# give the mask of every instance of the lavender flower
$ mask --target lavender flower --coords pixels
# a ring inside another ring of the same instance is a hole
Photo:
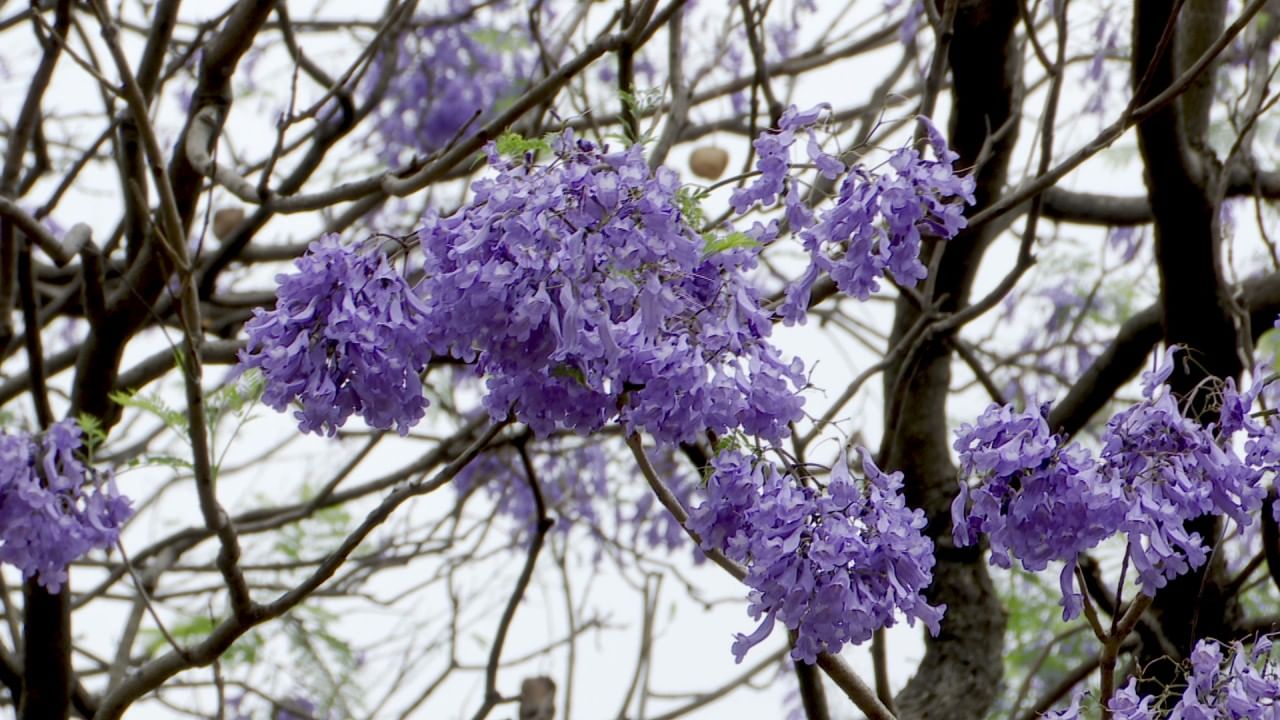
[[[992,545],[991,563],[1007,568],[1015,556],[1027,570],[1039,571],[1050,561],[1063,561],[1064,618],[1071,618],[1081,610],[1072,575],[1077,555],[1119,531],[1127,534],[1129,558],[1144,593],[1151,596],[1169,580],[1204,564],[1208,548],[1201,537],[1185,529],[1186,522],[1207,514],[1228,514],[1242,530],[1262,503],[1261,476],[1271,455],[1267,429],[1248,416],[1248,409],[1259,390],[1236,393],[1234,382],[1222,383],[1219,423],[1205,426],[1184,416],[1165,383],[1172,372],[1176,347],[1169,349],[1155,371],[1143,374],[1143,400],[1117,413],[1107,424],[1096,460],[1088,451],[1049,432],[1047,405],[1037,413],[1016,414],[1010,407],[991,406],[975,424],[961,426],[956,444],[964,474],[979,477],[979,486],[972,491],[964,484],[952,507],[954,540],[960,545],[974,545],[979,533],[986,533]],[[1253,433],[1246,458],[1240,458],[1230,438],[1241,428]]]
[[[250,339],[239,359],[243,367],[260,369],[265,379],[264,401],[279,412],[295,401],[302,407],[294,414],[302,431],[334,435],[352,414],[360,415],[371,427],[382,429],[395,427],[402,436],[424,416],[426,405],[420,375],[431,356],[423,339],[427,309],[382,253],[341,246],[334,234],[313,243],[306,254],[295,262],[297,273],[278,275],[277,303],[272,310],[255,309],[254,317],[245,326]]]
[[[1272,644],[1269,638],[1261,637],[1249,648],[1238,642],[1228,646],[1213,640],[1200,640],[1191,653],[1185,687],[1166,716],[1170,720],[1207,720],[1213,718],[1268,720],[1280,714],[1280,674],[1272,658]],[[1115,692],[1107,705],[1117,720],[1155,720],[1157,713],[1151,706],[1157,698],[1138,695],[1136,678],[1131,678],[1128,684]],[[1068,709],[1045,715],[1059,720],[1080,720],[1079,696]]]
[[[1150,707],[1154,698],[1139,696],[1137,692],[1137,679],[1132,677],[1125,687],[1121,688],[1116,691],[1108,704],[1114,720],[1155,720],[1155,711]]]
[[[378,53],[368,85],[371,90],[386,81],[385,100],[378,107],[375,128],[383,159],[395,167],[415,156],[421,156],[444,147],[464,128],[478,129],[496,112],[502,99],[519,92],[527,60],[505,36],[484,25],[480,18],[463,22],[416,23],[414,31],[404,34],[393,67]]]
[[[956,449],[960,454],[961,472],[980,478],[980,485],[971,491],[964,483],[952,506],[953,536],[958,546],[976,544],[978,535],[985,532],[991,543],[990,563],[1008,569],[1015,556],[1027,571],[1043,571],[1052,560],[1066,562],[1061,578],[1065,619],[1076,616],[1080,609],[1073,573],[1076,557],[1114,533],[1124,515],[1123,501],[1114,486],[1103,483],[1091,454],[1077,444],[1066,444],[1049,430],[1047,404],[1035,412],[1015,413],[1010,407],[993,405],[972,425],[963,425],[957,432]]]
[[[743,214],[757,202],[767,207],[775,203],[785,186],[785,180],[790,170],[790,148],[795,143],[797,130],[808,128],[815,123],[823,111],[829,111],[830,106],[824,103],[802,113],[793,105],[788,107],[779,120],[778,130],[765,130],[752,142],[758,156],[756,167],[759,174],[750,184],[734,190],[730,203],[736,213]],[[811,158],[821,159],[825,169],[838,167],[837,173],[843,170],[843,163],[817,149],[817,144],[814,140],[807,148]]]
[[[901,495],[902,473],[884,474],[862,450],[863,482],[853,479],[842,453],[834,467],[824,493],[739,450],[724,450],[713,461],[704,502],[692,511],[687,525],[701,537],[703,550],[717,549],[748,568],[745,583],[751,588],[749,613],[762,622],[752,634],[737,636],[732,648],[738,663],[752,647],[766,639],[778,620],[797,634],[791,657],[812,664],[822,652],[838,652],[845,644],[866,642],[877,629],[893,625],[900,611],[912,622],[920,619],[936,636],[944,607],[929,605],[920,594],[931,581],[933,564],[932,543],[920,533],[926,522],[921,511],[907,508]]]
[[[67,566],[93,549],[107,549],[116,543],[122,525],[132,514],[129,500],[117,492],[112,474],[85,466],[79,456],[82,450],[81,429],[74,421],[66,420],[54,424],[42,436],[0,433],[0,560],[19,568],[25,580],[34,579],[50,592],[59,592],[68,578]]]
[[[890,271],[898,282],[912,287],[926,276],[926,269],[919,259],[922,233],[948,240],[965,227],[964,205],[974,203],[974,179],[956,175],[953,166],[958,156],[948,148],[946,141],[928,119],[921,117],[935,160],[925,160],[917,150],[907,147],[896,151],[887,162],[892,173],[874,175],[860,166],[852,169],[841,184],[834,204],[818,213],[815,221],[800,228],[798,234],[810,256],[810,265],[800,279],[787,288],[786,299],[778,313],[788,324],[803,323],[813,282],[823,273],[830,275],[840,291],[864,300],[878,290],[880,278]],[[810,157],[823,174],[833,178],[839,161],[824,156],[812,141],[809,146]],[[776,184],[779,170],[765,167],[761,160],[762,178],[750,187],[754,188],[766,178]],[[751,199],[770,200],[770,194],[753,194]]]
[[[1242,529],[1251,523],[1250,514],[1260,507],[1265,492],[1260,485],[1261,473],[1244,461],[1229,443],[1215,433],[1214,425],[1204,426],[1184,416],[1164,382],[1173,369],[1174,348],[1170,348],[1157,371],[1144,376],[1144,400],[1116,414],[1106,425],[1100,454],[1109,482],[1122,490],[1128,508],[1119,528],[1128,534],[1130,559],[1148,596],[1171,579],[1205,563],[1207,547],[1201,537],[1184,529],[1184,522],[1209,513],[1228,514]],[[1228,430],[1241,421],[1231,420],[1231,414],[1240,412],[1235,401],[1227,409]]]
[[[474,183],[474,199],[451,218],[428,214],[419,233],[426,277],[422,285],[426,313],[423,340],[436,353],[472,363],[485,380],[484,404],[496,419],[513,413],[542,436],[561,426],[586,435],[617,417],[629,431],[643,430],[666,442],[689,441],[708,429],[718,433],[738,428],[773,441],[788,435],[790,423],[801,418],[803,367],[798,360],[787,360],[767,341],[772,328],[758,291],[745,278],[754,265],[754,248],[738,245],[716,249],[697,234],[683,214],[677,175],[667,168],[649,169],[641,145],[614,154],[567,133],[554,141],[554,157],[548,165],[502,159],[491,146],[491,163],[500,174]]]

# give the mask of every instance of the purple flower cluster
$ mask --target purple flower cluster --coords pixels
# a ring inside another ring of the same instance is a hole
[[[855,166],[843,180],[834,203],[815,214],[804,208],[793,186],[786,199],[788,221],[809,254],[810,264],[799,280],[787,288],[786,299],[778,312],[788,324],[803,323],[813,284],[821,274],[828,274],[842,292],[864,300],[879,288],[879,279],[890,271],[898,282],[911,287],[926,276],[926,269],[919,258],[922,234],[949,240],[965,227],[964,206],[974,202],[974,179],[956,174],[953,166],[958,157],[927,118],[918,118],[925,126],[935,160],[926,160],[917,149],[906,147],[894,152],[887,163],[891,172],[876,174]],[[761,156],[757,166],[762,174],[750,185],[736,192],[731,202],[740,213],[756,201],[771,204],[785,185],[790,167],[789,147],[794,141],[794,130],[814,123],[822,107],[807,112],[784,115],[781,132],[764,134],[754,142]],[[834,180],[845,168],[840,161],[822,151],[810,128],[807,155],[823,176]]]
[[[485,26],[480,19],[473,18],[466,22],[444,19],[436,23],[419,22],[414,30],[403,34],[393,68],[379,52],[368,85],[374,87],[385,80],[388,84],[384,101],[378,106],[375,129],[382,148],[380,154],[387,163],[398,166],[414,155],[424,155],[444,147],[465,127],[476,130],[493,115],[503,99],[517,93],[525,59],[514,48],[509,36]],[[454,1],[453,14],[459,15],[471,12],[470,3]],[[390,78],[381,77],[388,71],[392,72]]]
[[[1246,436],[1243,446],[1245,450],[1244,462],[1260,474],[1280,475],[1280,416],[1272,412],[1266,413],[1265,419],[1260,419],[1251,414],[1251,408],[1260,395],[1267,393],[1266,404],[1273,404],[1275,388],[1271,385],[1276,379],[1268,365],[1258,365],[1252,375],[1258,379],[1249,389],[1242,393],[1238,392],[1233,381],[1229,379],[1223,386],[1220,396],[1221,411],[1218,425],[1222,433],[1244,432]],[[1271,509],[1274,518],[1280,522],[1280,503],[1274,503]],[[1280,328],[1280,318],[1275,325]]]
[[[1260,508],[1265,492],[1260,484],[1261,473],[1244,461],[1230,444],[1230,432],[1220,434],[1213,423],[1206,427],[1184,416],[1168,388],[1159,388],[1173,368],[1172,349],[1159,370],[1145,379],[1144,400],[1114,415],[1103,432],[1100,456],[1110,483],[1124,489],[1126,513],[1120,528],[1128,534],[1130,558],[1147,594],[1205,561],[1208,548],[1197,534],[1185,531],[1184,522],[1209,513],[1228,514],[1242,529],[1251,523],[1250,513]],[[1229,431],[1233,410],[1226,404]]]
[[[1223,646],[1211,640],[1199,642],[1190,657],[1191,671],[1186,688],[1171,714],[1175,718],[1222,717],[1259,719],[1276,717],[1280,712],[1280,673],[1271,661],[1272,642],[1266,638],[1260,638],[1249,652],[1239,643],[1233,644],[1228,658],[1223,659]],[[1133,720],[1138,720],[1140,716],[1133,715]]]
[[[695,232],[682,212],[678,176],[668,168],[649,169],[640,146],[614,154],[567,133],[554,140],[554,157],[546,164],[500,158],[491,145],[489,158],[499,175],[475,182],[473,201],[448,219],[429,213],[419,233],[425,278],[420,288],[426,309],[423,340],[434,353],[458,358],[486,377],[485,405],[495,418],[514,415],[542,436],[561,426],[586,435],[617,416],[629,431],[645,430],[664,442],[689,441],[708,429],[718,433],[737,428],[773,441],[789,435],[788,424],[802,417],[800,389],[806,381],[800,361],[787,362],[768,340],[772,327],[757,290],[745,278],[755,264],[753,247],[715,247]]]
[[[788,107],[780,118],[778,130],[765,130],[752,142],[757,154],[756,168],[759,173],[752,182],[733,191],[730,203],[736,213],[742,214],[748,211],[756,202],[767,207],[773,205],[785,188],[791,167],[791,146],[795,143],[797,130],[807,130],[809,139],[807,150],[811,160],[832,180],[845,169],[843,163],[822,151],[812,127],[830,106],[824,103],[801,113],[794,105]]]
[[[1157,699],[1138,695],[1136,677],[1113,695],[1108,704],[1114,720],[1155,720],[1158,716],[1172,720],[1206,720],[1214,718],[1227,718],[1243,720],[1271,720],[1280,715],[1280,673],[1272,659],[1272,641],[1262,636],[1249,649],[1237,642],[1228,647],[1213,640],[1201,640],[1191,653],[1186,686],[1166,715],[1152,707]],[[1047,720],[1078,720],[1085,716],[1079,708],[1080,700],[1078,695],[1068,709],[1044,715]],[[1224,659],[1224,646],[1228,650]]]
[[[762,623],[751,635],[738,635],[732,649],[739,663],[749,649],[767,638],[778,619],[797,634],[791,657],[812,664],[822,652],[838,652],[845,644],[866,642],[877,629],[893,625],[899,611],[911,622],[922,620],[936,636],[944,607],[930,606],[920,594],[932,580],[933,543],[920,533],[926,522],[921,511],[907,508],[901,494],[902,473],[884,474],[862,450],[863,483],[852,478],[843,453],[836,463],[824,492],[804,483],[747,453],[725,449],[713,460],[704,502],[692,511],[687,526],[699,535],[704,550],[716,549],[747,568],[746,584],[751,588],[749,612]]]
[[[33,578],[50,592],[58,593],[68,578],[67,566],[93,549],[108,549],[116,543],[122,524],[132,515],[129,499],[118,493],[111,475],[86,466],[78,456],[82,448],[81,428],[70,419],[53,424],[42,436],[0,433],[0,560],[18,568],[26,581]]]
[[[1064,616],[1073,617],[1081,610],[1072,575],[1077,555],[1119,531],[1128,538],[1128,554],[1144,593],[1151,595],[1173,578],[1205,563],[1207,549],[1201,537],[1184,529],[1185,522],[1207,514],[1226,514],[1243,529],[1262,502],[1261,469],[1235,451],[1231,438],[1237,430],[1258,426],[1247,414],[1257,390],[1240,396],[1229,381],[1221,392],[1220,421],[1206,426],[1184,416],[1164,382],[1173,369],[1173,348],[1155,372],[1144,374],[1143,400],[1113,416],[1102,435],[1098,456],[1049,432],[1047,405],[1035,413],[1016,413],[1007,407],[992,406],[974,424],[960,427],[956,444],[963,472],[980,480],[975,490],[963,484],[952,508],[956,544],[973,545],[981,532],[991,538],[991,563],[1008,568],[1012,554],[1030,571],[1042,570],[1050,560],[1066,562],[1062,577]]]
[[[1096,465],[1089,453],[1076,443],[1066,444],[1049,430],[1047,405],[1033,412],[1015,413],[1010,407],[993,405],[973,425],[965,424],[958,430],[955,445],[960,457],[962,473],[982,478],[982,483],[971,491],[964,483],[952,507],[954,539],[959,546],[974,545],[982,532],[989,537],[992,565],[1011,568],[1011,556],[1017,558],[1028,571],[1042,571],[1052,561],[1066,561],[1061,579],[1066,607],[1076,615],[1073,571],[1076,556],[1114,533],[1119,507],[1114,489],[1099,482]]]
[[[243,367],[260,369],[265,379],[264,402],[280,412],[296,401],[301,407],[295,414],[302,431],[334,435],[353,413],[362,417],[369,426],[381,429],[395,428],[403,435],[424,416],[426,404],[420,374],[432,356],[423,339],[427,310],[408,283],[382,253],[341,246],[335,234],[313,243],[306,254],[295,262],[297,273],[277,275],[277,302],[272,310],[255,309],[254,317],[245,325],[249,338],[240,360]]]

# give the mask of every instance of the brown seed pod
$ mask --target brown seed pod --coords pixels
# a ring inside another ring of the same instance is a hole
[[[703,146],[694,150],[690,156],[689,165],[692,172],[698,177],[709,180],[716,180],[724,173],[729,161],[729,155],[727,151],[721,148],[713,146]]]
[[[238,207],[224,207],[215,211],[212,220],[212,230],[215,237],[220,240],[225,240],[243,220],[245,216],[245,209]]]
[[[520,720],[553,720],[555,712],[555,701],[556,685],[552,679],[544,676],[525,678],[522,683],[519,703],[518,716]]]

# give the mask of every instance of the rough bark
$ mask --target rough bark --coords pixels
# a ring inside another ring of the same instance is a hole
[[[1002,653],[1005,613],[993,586],[982,553],[952,547],[949,508],[957,487],[946,417],[953,354],[944,338],[932,338],[921,348],[909,366],[892,369],[885,375],[888,417],[897,421],[887,425],[882,457],[888,467],[905,473],[907,501],[924,510],[929,520],[928,531],[938,550],[929,601],[948,605],[940,636],[926,639],[926,652],[917,673],[896,699],[902,718],[984,718],[997,693],[1002,672]],[[953,75],[951,137],[961,167],[972,167],[992,135],[1015,113],[1015,85],[1020,63],[1013,32],[1018,15],[1015,2],[966,0],[959,3],[949,55]],[[953,311],[967,303],[980,258],[995,235],[990,226],[963,233],[944,245],[933,288],[934,297],[945,297],[942,310]],[[991,154],[976,173],[977,204],[980,208],[998,196],[1004,186],[1016,132],[1006,132],[990,145]],[[892,338],[899,340],[920,315],[909,299],[898,300]],[[893,394],[900,381],[903,391],[895,411]]]
[[[1210,190],[1217,163],[1206,147],[1207,106],[1212,97],[1212,73],[1208,74],[1177,101],[1137,125],[1138,144],[1144,163],[1144,175],[1153,216],[1156,263],[1159,275],[1161,323],[1164,343],[1184,345],[1186,362],[1179,362],[1168,383],[1176,396],[1183,398],[1193,417],[1213,411],[1209,378],[1238,377],[1242,369],[1234,305],[1223,277],[1217,219],[1219,207]],[[1190,13],[1180,20],[1177,43],[1160,45],[1175,17],[1176,4],[1168,0],[1143,0],[1137,3],[1134,18],[1134,80],[1141,102],[1170,85],[1195,48],[1205,44],[1199,24],[1220,25],[1224,1],[1187,3]],[[1222,556],[1216,553],[1207,565],[1170,582],[1156,597],[1152,609],[1164,635],[1184,658],[1199,638],[1226,636],[1240,610],[1235,597],[1222,591],[1228,581]],[[1138,655],[1148,693],[1170,685],[1177,679],[1177,664],[1161,660],[1165,652],[1146,643]],[[1212,545],[1220,525],[1211,515],[1188,524]]]

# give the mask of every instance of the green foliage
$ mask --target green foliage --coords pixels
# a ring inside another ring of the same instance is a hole
[[[225,420],[234,419],[236,424],[231,434],[232,439],[252,417],[251,412],[260,399],[264,388],[264,379],[258,370],[248,370],[236,381],[207,393],[204,400],[205,418],[211,446],[218,447],[218,431]],[[111,394],[111,399],[123,407],[138,410],[157,419],[167,428],[185,441],[189,441],[190,426],[187,413],[171,407],[156,392],[145,394],[116,391]],[[128,467],[160,466],[189,470],[193,469],[192,461],[167,454],[148,454],[129,461]],[[91,449],[97,447],[105,438],[101,425],[95,418],[83,415],[79,419]],[[212,468],[216,477],[223,455],[219,455]],[[230,438],[223,453],[230,447]]]
[[[349,717],[359,716],[361,694],[360,687],[351,683],[360,662],[359,655],[347,641],[335,633],[333,629],[342,619],[338,614],[313,605],[301,605],[286,616],[283,626],[285,637],[289,644],[294,667],[297,672],[293,679],[306,688],[306,696],[317,704],[322,716],[332,709],[340,709],[341,715]]]
[[[77,416],[77,421],[84,434],[84,442],[88,456],[91,460],[95,451],[107,438],[101,422],[97,417],[83,412]]]
[[[549,143],[544,139],[535,138],[531,139],[514,132],[506,132],[496,140],[496,148],[500,154],[511,157],[519,158],[528,153],[549,152],[551,148]]]
[[[709,233],[705,237],[704,256],[710,256],[718,253],[741,248],[756,248],[760,246],[759,242],[748,236],[744,233],[735,231],[719,237],[715,237]]]
[[[1273,329],[1269,329],[1261,335],[1255,345],[1256,353],[1257,357],[1261,360],[1267,360],[1274,365],[1280,357],[1280,331]]]
[[[568,378],[574,380],[579,384],[585,387],[588,383],[584,372],[580,369],[572,365],[566,363],[562,363],[555,366],[552,370],[552,376]]]
[[[230,383],[206,395],[206,414],[210,425],[215,426],[226,416],[244,416],[250,408],[259,401],[264,390],[265,382],[261,372],[255,368],[245,371],[238,383]]]
[[[468,33],[469,37],[476,42],[495,51],[514,51],[519,49],[521,43],[519,34],[503,31],[493,28],[475,28]]]
[[[110,394],[110,399],[123,407],[139,410],[160,420],[165,426],[178,435],[187,436],[189,427],[187,413],[173,408],[164,402],[157,393],[144,394],[115,391]]]
[[[683,186],[676,191],[676,201],[686,223],[695,229],[701,227],[705,222],[705,211],[702,205],[702,201],[709,197],[710,193],[707,189],[688,186]]]
[[[352,520],[351,513],[342,505],[320,507],[308,518],[304,521],[287,525],[276,534],[273,550],[291,561],[297,562],[316,553],[318,549],[337,544],[346,536]],[[316,489],[309,484],[303,487],[301,500],[305,502],[316,498]],[[264,496],[261,500],[264,505],[268,501]]]
[[[181,646],[188,646],[204,639],[214,631],[218,623],[212,618],[206,615],[192,615],[167,628],[169,635]],[[235,641],[221,657],[222,661],[237,665],[252,665],[257,661],[260,652],[265,643],[265,639],[257,629],[250,631]],[[171,648],[169,640],[160,630],[147,628],[140,631],[145,643],[144,647],[147,655],[153,657]]]
[[[142,456],[131,458],[124,467],[131,469],[146,467],[167,467],[183,471],[191,471],[195,468],[190,460],[167,454],[148,453]]]
[[[746,435],[742,431],[735,430],[717,438],[714,448],[714,453],[718,455],[723,452],[728,451],[739,450],[745,447],[749,447],[749,441]]]
[[[1003,685],[996,706],[989,712],[988,717],[1007,717],[1023,685],[1031,673],[1045,685],[1052,686],[1079,665],[1097,645],[1094,637],[1080,619],[1071,624],[1061,622],[1060,592],[1055,579],[1056,573],[1029,573],[1015,567],[1009,571],[992,570],[998,592],[1008,613],[1005,635],[1005,669]],[[1019,714],[1024,713],[1037,699],[1033,690],[1021,701]],[[1046,646],[1054,637],[1061,638],[1045,653]]]
[[[620,91],[619,98],[624,107],[637,119],[653,114],[660,108],[664,98],[664,92],[658,88],[651,88],[634,92]],[[648,129],[640,133],[638,137],[633,138],[623,134],[612,134],[607,137],[618,139],[627,144],[637,143],[645,146],[655,141],[656,123],[652,123]]]

